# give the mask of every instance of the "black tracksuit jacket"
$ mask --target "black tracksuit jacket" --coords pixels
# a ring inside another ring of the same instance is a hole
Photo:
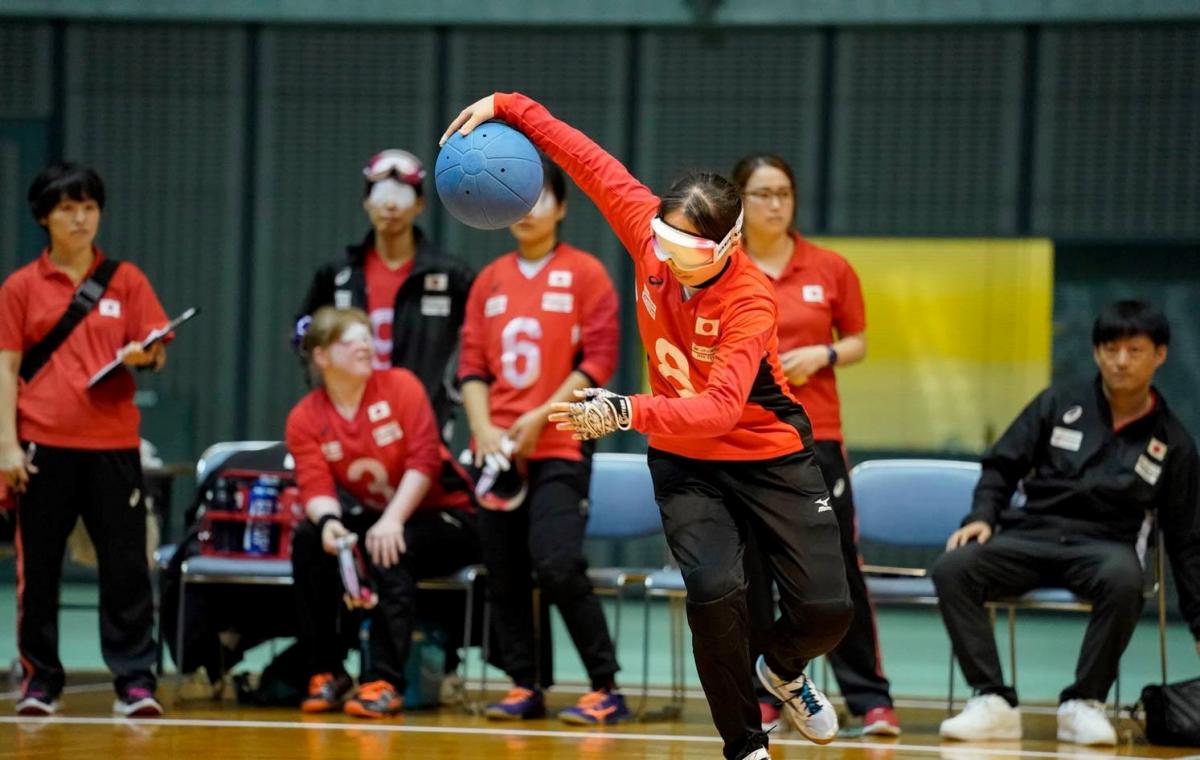
[[[447,367],[455,357],[465,312],[467,298],[475,273],[458,259],[441,253],[424,235],[419,228],[414,228],[417,248],[411,272],[397,293],[394,311],[392,365],[410,370],[422,381],[432,403],[441,429],[452,413],[451,383],[456,367]],[[307,315],[326,305],[367,309],[367,287],[364,269],[365,254],[374,246],[374,233],[372,229],[360,244],[348,246],[343,257],[320,267],[314,276],[296,319]]]
[[[1155,510],[1178,587],[1181,611],[1193,634],[1200,638],[1200,462],[1195,443],[1156,389],[1156,407],[1148,414],[1114,431],[1110,407],[1098,376],[1093,382],[1051,386],[1036,397],[1022,412],[982,459],[982,475],[974,495],[973,509],[962,524],[980,520],[1004,530],[1065,542],[1089,539],[1136,543],[1147,510]],[[1017,507],[1012,497],[1019,487],[1026,503]]]

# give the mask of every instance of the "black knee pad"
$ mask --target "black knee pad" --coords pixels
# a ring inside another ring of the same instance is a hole
[[[686,605],[687,617],[690,629],[694,638],[719,639],[726,636],[737,627],[745,629],[748,624],[748,615],[745,597],[745,587],[735,589],[715,601],[695,602],[689,598]]]
[[[804,644],[802,648],[806,657],[812,657],[832,650],[842,639],[849,627],[854,615],[853,605],[848,597],[841,599],[811,601],[789,606],[781,610],[783,617],[782,623],[796,632],[794,636],[798,642],[803,639]]]
[[[745,593],[746,585],[726,571],[716,567],[701,567],[688,573],[684,578],[688,603],[701,604],[713,602],[723,599],[733,592]]]

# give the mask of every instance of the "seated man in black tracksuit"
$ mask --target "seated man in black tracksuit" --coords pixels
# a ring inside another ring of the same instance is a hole
[[[1063,586],[1094,605],[1072,684],[1062,692],[1058,714],[1058,740],[1085,744],[1115,744],[1116,734],[1102,707],[1143,605],[1143,526],[1147,510],[1155,510],[1179,587],[1180,608],[1194,635],[1200,638],[1200,460],[1193,440],[1150,382],[1166,358],[1170,327],[1161,312],[1139,301],[1122,301],[1104,308],[1093,326],[1093,345],[1100,376],[1091,383],[1054,385],[1035,398],[985,456],[973,506],[932,571],[941,610],[958,662],[976,694],[960,714],[941,723],[941,736],[959,740],[1020,739],[1021,726],[1015,689],[1005,687],[985,600],[1016,595],[1041,586]],[[1018,487],[1027,499],[1023,508],[1009,506]]]
[[[362,170],[365,181],[362,204],[373,226],[361,242],[347,247],[344,255],[318,269],[296,317],[298,322],[311,316],[320,306],[355,307],[368,312],[374,336],[376,368],[403,367],[418,376],[430,398],[443,439],[449,440],[453,403],[446,381],[457,369],[450,365],[456,352],[474,271],[455,257],[442,254],[414,223],[425,207],[422,183],[426,173],[419,159],[407,151],[391,149],[373,156]]]

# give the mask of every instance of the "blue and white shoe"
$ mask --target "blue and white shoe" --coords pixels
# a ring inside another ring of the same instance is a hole
[[[827,744],[836,738],[839,727],[837,715],[830,702],[804,673],[789,682],[781,679],[766,665],[764,657],[759,656],[755,668],[758,678],[765,688],[781,700],[784,713],[803,736],[817,744]]]

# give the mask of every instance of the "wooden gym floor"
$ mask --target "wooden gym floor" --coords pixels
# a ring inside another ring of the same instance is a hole
[[[342,715],[306,716],[295,710],[241,707],[229,701],[173,701],[168,680],[160,692],[168,711],[164,718],[133,721],[111,717],[112,691],[105,685],[68,687],[62,714],[51,719],[21,719],[12,714],[13,694],[0,700],[0,758],[85,758],[89,760],[284,760],[374,760],[378,758],[424,760],[519,758],[530,760],[565,760],[569,758],[616,758],[636,760],[720,759],[720,746],[708,718],[707,706],[699,699],[689,699],[681,718],[669,721],[627,723],[619,726],[593,729],[572,728],[552,719],[500,725],[452,708],[416,712],[385,721],[360,721]],[[1149,746],[1128,719],[1118,723],[1122,743],[1114,750],[1096,750],[1054,741],[1054,716],[1051,708],[1031,708],[1024,715],[1025,741],[970,744],[941,742],[935,733],[945,709],[902,705],[898,711],[906,734],[897,739],[840,739],[826,747],[816,747],[789,731],[771,741],[774,760],[817,758],[832,760],[891,760],[895,758],[943,758],[947,760],[980,760],[984,758],[1068,758],[1073,760],[1106,757],[1199,757],[1193,750]],[[559,691],[550,694],[551,710],[574,703],[576,694]]]

